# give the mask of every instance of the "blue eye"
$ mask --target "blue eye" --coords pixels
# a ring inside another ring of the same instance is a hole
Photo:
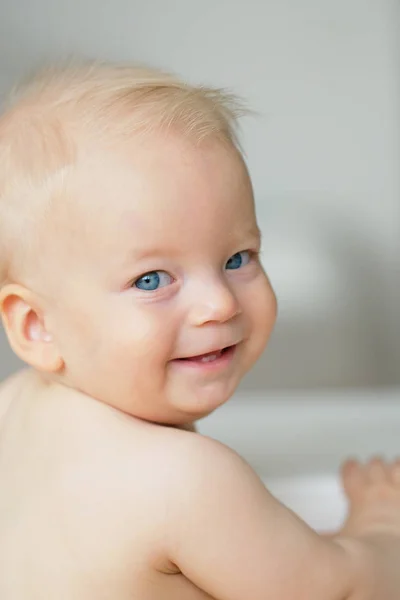
[[[164,271],[154,271],[147,273],[142,276],[134,282],[135,287],[142,290],[147,291],[154,291],[159,288],[168,285],[172,283],[173,279],[169,274]]]
[[[248,251],[244,251],[236,253],[227,261],[226,265],[226,269],[227,269],[231,270],[238,269],[248,264],[250,260],[250,252]]]

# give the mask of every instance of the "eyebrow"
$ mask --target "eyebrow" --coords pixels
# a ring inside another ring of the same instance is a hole
[[[160,257],[165,256],[165,248],[163,249],[155,247],[144,249],[139,248],[135,249],[132,249],[126,253],[125,258],[125,263],[130,263],[133,259],[142,261],[143,260],[147,260]]]
[[[260,242],[262,241],[262,232],[258,226],[256,227],[252,226],[254,227],[249,228],[241,237],[245,238],[249,238],[256,239]]]
[[[262,232],[260,228],[258,226],[256,229],[252,229],[251,235],[255,235],[260,242],[262,241]]]
[[[142,248],[133,249],[126,253],[124,263],[131,263],[132,259],[137,260],[150,260],[156,258],[164,257],[166,253],[166,249],[160,247]],[[258,226],[256,227],[252,226],[243,233],[240,234],[240,239],[244,240],[248,239],[252,240],[256,240],[261,243],[262,239],[262,232]],[[239,236],[235,236],[238,240]]]

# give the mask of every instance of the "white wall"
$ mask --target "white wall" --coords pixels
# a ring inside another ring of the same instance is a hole
[[[242,95],[261,116],[244,122],[243,137],[256,194],[259,217],[265,240],[265,264],[279,295],[281,309],[279,324],[265,357],[245,386],[266,387],[375,386],[400,382],[400,287],[399,68],[398,26],[400,19],[396,0],[117,0],[19,0],[13,3],[0,0],[0,87],[3,91],[12,80],[43,60],[74,54],[145,61],[173,70],[194,81],[230,87]],[[4,341],[0,339],[1,376],[15,367]]]

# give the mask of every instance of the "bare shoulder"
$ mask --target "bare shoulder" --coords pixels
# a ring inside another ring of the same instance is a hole
[[[239,455],[235,451],[216,440],[200,434],[194,433],[188,435],[177,435],[170,441],[168,458],[175,467],[176,484],[185,483],[186,488],[192,485],[197,489],[199,485],[211,490],[211,484],[216,483],[220,486],[229,482],[233,483],[243,477],[251,479],[252,484],[264,486],[248,463]],[[177,485],[175,489],[169,489],[170,494],[181,488]]]
[[[196,522],[205,506],[208,516],[210,507],[220,507],[222,502],[228,510],[236,511],[250,498],[267,509],[272,499],[261,480],[248,463],[235,451],[216,440],[199,434],[192,434],[185,437],[176,437],[171,443],[167,458],[171,475],[169,481],[164,481],[165,495],[169,499],[173,506],[179,506],[179,510],[175,514],[179,523],[184,515],[189,521],[192,517]],[[172,525],[174,521],[171,513],[169,521]]]
[[[107,463],[99,469],[98,474],[108,482],[113,481],[115,490],[118,482],[125,487],[128,507],[132,507],[132,494],[137,495],[140,486],[142,496],[150,509],[154,505],[155,510],[163,510],[161,504],[165,505],[182,494],[182,486],[188,488],[190,484],[197,485],[210,474],[210,464],[215,469],[225,470],[228,464],[241,460],[236,454],[221,444],[192,430],[184,430],[145,423],[132,419],[125,420],[123,416],[107,428]],[[93,462],[89,461],[86,466],[93,469]],[[145,499],[145,494],[149,495],[149,500]]]
[[[229,511],[236,511],[249,491],[265,500],[266,491],[262,483],[247,463],[232,450],[220,443],[197,433],[132,421],[126,424],[122,421],[117,428],[111,427],[108,431],[107,452],[101,450],[95,460],[86,458],[78,469],[77,488],[84,502],[91,502],[104,508],[96,521],[105,522],[104,515],[112,516],[114,534],[134,553],[140,538],[143,555],[148,551],[149,561],[157,571],[168,570],[174,563],[174,548],[181,543],[182,528],[195,526],[197,519],[203,520],[203,509],[208,506],[214,508],[229,500]]]
[[[247,597],[261,600],[267,597],[293,599],[301,589],[303,598],[322,598],[332,588],[331,598],[345,597],[341,590],[344,584],[337,575],[343,563],[342,551],[319,536],[271,495],[255,472],[237,453],[220,443],[209,438],[193,435],[185,441],[181,439],[174,444],[170,459],[177,467],[170,489],[165,485],[168,502],[167,518],[164,524],[168,546],[166,550],[169,561],[191,581],[214,598],[228,598],[238,600]],[[321,570],[310,576],[310,568],[317,560]]]
[[[248,477],[251,485],[265,489],[249,466],[234,452],[220,443],[197,433],[144,423],[115,414],[108,422],[97,423],[95,431],[91,428],[86,450],[80,453],[80,459],[70,471],[71,477],[70,482],[84,504],[96,501],[97,506],[104,509],[104,514],[111,515],[121,524],[121,535],[128,536],[132,534],[132,543],[136,544],[139,522],[142,533],[153,546],[158,544],[160,536],[164,536],[167,528],[174,529],[175,519],[180,520],[178,515],[197,516],[199,493],[205,498],[216,493],[233,494],[239,484],[250,485],[242,480]]]
[[[221,479],[228,479],[233,475],[241,477],[246,473],[255,483],[260,481],[249,465],[235,452],[221,443],[191,430],[183,430],[146,424],[139,436],[142,451],[140,460],[145,472],[151,473],[153,485],[157,485],[162,493],[162,498],[171,500],[177,497],[183,499],[182,488],[198,490],[200,485],[208,489],[213,478],[221,484]],[[136,461],[133,446],[137,447],[138,437],[131,436],[127,443],[132,446],[132,451],[125,454],[129,465]]]
[[[103,504],[108,504],[108,513],[112,514],[114,505],[119,515],[124,514],[126,519],[145,518],[154,521],[154,513],[165,513],[165,507],[177,486],[181,485],[193,466],[201,459],[201,448],[209,447],[207,441],[193,431],[180,430],[144,422],[94,402],[79,413],[76,407],[70,429],[74,428],[71,444],[74,456],[68,469],[68,484],[77,489],[82,497],[101,496]]]

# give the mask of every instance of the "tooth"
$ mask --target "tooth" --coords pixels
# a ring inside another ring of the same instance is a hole
[[[207,362],[215,360],[218,356],[217,354],[214,354],[206,356],[201,359],[202,362]]]

